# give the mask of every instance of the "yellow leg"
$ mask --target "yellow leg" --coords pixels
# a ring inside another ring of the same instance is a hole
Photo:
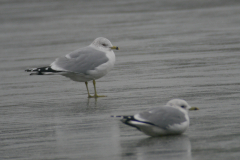
[[[93,81],[93,84],[95,93],[94,96],[95,98],[102,97],[107,97],[104,95],[97,95],[96,87],[96,83],[94,79]]]
[[[88,82],[86,80],[85,84],[87,89],[88,94],[88,98],[93,98],[95,96],[91,96],[89,92],[88,86]]]

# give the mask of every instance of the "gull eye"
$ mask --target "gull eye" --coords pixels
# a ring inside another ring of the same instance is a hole
[[[182,104],[181,108],[185,108],[184,104],[183,106]]]
[[[106,47],[108,45],[104,43],[102,45]]]

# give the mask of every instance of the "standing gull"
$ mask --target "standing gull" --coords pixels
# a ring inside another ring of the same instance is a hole
[[[113,67],[115,62],[115,55],[113,49],[119,50],[119,47],[113,46],[109,40],[103,37],[99,37],[94,40],[89,46],[81,48],[70,53],[62,57],[56,59],[50,66],[37,68],[26,69],[25,71],[30,72],[35,72],[30,74],[31,75],[61,74],[62,75],[69,78],[74,81],[81,82],[85,82],[89,98],[105,97],[106,96],[101,96],[97,94],[96,87],[96,82],[95,80],[100,78],[107,74]],[[95,91],[94,96],[90,95],[88,87],[88,81],[92,81],[93,81],[94,91]]]
[[[143,112],[141,112],[132,116],[122,116],[123,118],[121,121],[125,124],[130,125],[128,126],[134,127],[141,131],[147,135],[152,136],[162,136],[167,135],[182,134],[189,126],[189,121],[188,110],[197,110],[199,109],[195,107],[191,107],[185,100],[179,99],[173,99],[168,102],[165,106],[156,107]]]

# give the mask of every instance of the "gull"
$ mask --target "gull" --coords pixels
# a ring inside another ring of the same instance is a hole
[[[186,131],[189,126],[190,120],[189,122],[188,110],[198,110],[198,108],[196,107],[191,107],[185,100],[179,99],[171,99],[165,106],[161,106],[150,109],[139,113],[132,116],[121,116],[119,117],[124,117],[120,120],[125,124],[136,128],[147,135],[155,137],[156,136],[172,135],[181,134],[185,131]]]
[[[107,97],[102,95],[98,95],[96,89],[96,80],[102,77],[108,73],[113,67],[115,63],[115,55],[112,49],[119,50],[119,47],[113,46],[111,42],[107,39],[102,37],[98,37],[90,45],[76,50],[62,57],[57,58],[54,62],[52,62],[49,66],[45,67],[26,69],[25,72],[34,72],[29,75],[46,75],[59,74],[69,78],[74,81],[81,82],[85,82],[86,87],[88,94],[88,98]],[[94,91],[94,96],[90,95],[88,87],[88,81],[93,81]]]

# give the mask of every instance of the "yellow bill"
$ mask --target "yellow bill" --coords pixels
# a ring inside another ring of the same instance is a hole
[[[200,109],[196,107],[192,107],[188,110],[198,110]]]
[[[115,46],[113,46],[109,48],[119,50],[119,47]]]

